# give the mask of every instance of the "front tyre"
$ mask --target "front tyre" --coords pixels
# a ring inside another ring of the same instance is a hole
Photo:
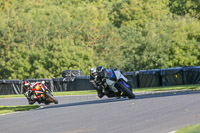
[[[135,96],[132,92],[128,87],[125,86],[127,85],[125,85],[122,83],[119,85],[122,90],[127,94],[129,99],[134,99],[135,97]]]
[[[50,93],[46,93],[46,97],[51,101],[56,104],[58,104],[58,100],[52,95]]]

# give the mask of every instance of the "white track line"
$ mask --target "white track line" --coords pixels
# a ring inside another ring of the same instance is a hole
[[[170,131],[172,132],[168,132],[171,133],[176,133],[176,131]]]

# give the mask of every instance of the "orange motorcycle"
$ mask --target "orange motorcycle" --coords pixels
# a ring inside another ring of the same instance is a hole
[[[36,82],[37,83],[32,83],[31,88],[33,88],[31,92],[31,94],[30,98],[29,97],[27,97],[27,98],[29,101],[29,104],[34,104],[36,102],[40,103],[38,104],[43,103],[47,105],[51,103],[53,103],[58,104],[58,100],[52,95],[51,90],[47,88],[47,87],[44,83]],[[29,99],[32,99],[30,100]]]

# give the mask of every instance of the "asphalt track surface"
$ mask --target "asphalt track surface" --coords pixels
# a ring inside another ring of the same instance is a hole
[[[174,93],[171,92],[159,94],[137,94],[135,99],[130,100],[125,98],[118,99],[105,97],[101,99],[97,98],[96,95],[78,96],[63,96],[55,97],[59,100],[59,104],[42,105],[42,108],[4,115],[0,115],[0,133],[37,133],[35,132],[43,133],[168,133],[189,125],[200,123],[200,91],[188,91],[186,92],[180,92]],[[0,105],[10,106],[11,105],[27,105],[27,101],[26,98],[7,98],[3,99],[0,99]]]

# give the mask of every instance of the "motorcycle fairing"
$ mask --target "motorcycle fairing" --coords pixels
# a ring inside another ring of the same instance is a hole
[[[114,74],[112,70],[109,70],[107,73],[107,78],[114,78]]]
[[[114,70],[114,73],[118,82],[119,79],[122,79],[126,82],[128,82],[128,80],[125,76],[124,77],[120,71],[116,70],[115,72]]]

